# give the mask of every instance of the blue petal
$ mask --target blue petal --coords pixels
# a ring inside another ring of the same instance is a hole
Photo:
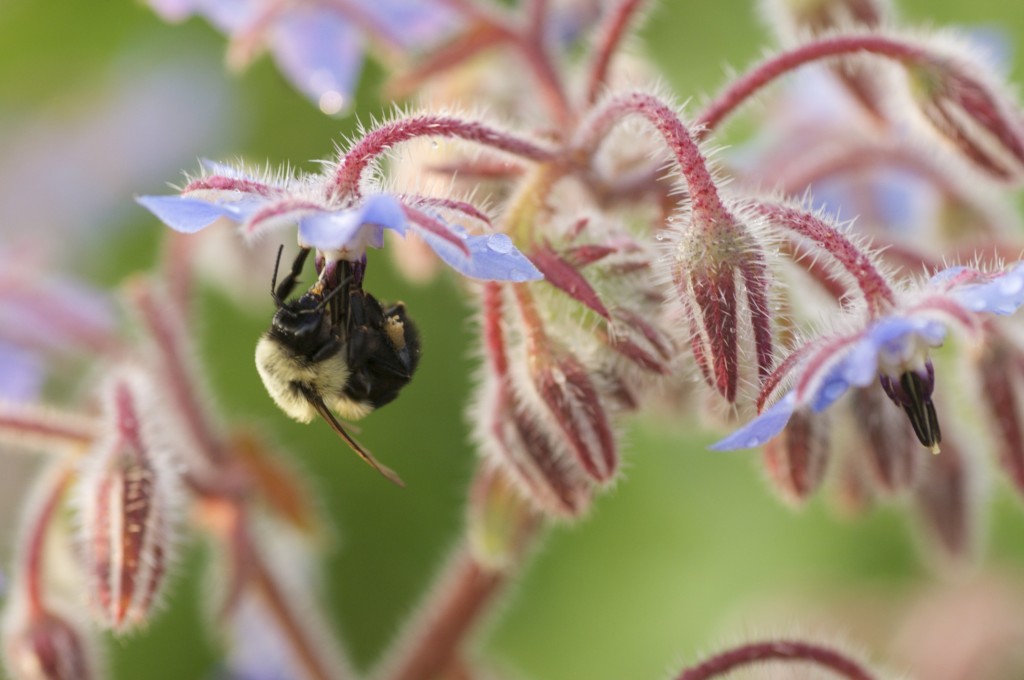
[[[37,353],[22,348],[0,340],[0,400],[15,402],[21,402],[30,401],[38,398],[45,378],[45,372],[42,360]]]
[[[512,241],[507,235],[499,233],[484,235],[469,235],[461,228],[451,227],[452,231],[462,238],[469,251],[468,256],[454,244],[435,234],[413,224],[412,226],[443,261],[464,276],[477,279],[520,282],[543,279],[543,274],[514,245]]]
[[[193,198],[178,196],[136,196],[136,201],[155,215],[168,226],[177,231],[184,233],[195,233],[208,226],[220,218],[224,217],[236,222],[241,222],[249,211],[243,207],[243,202],[223,203],[216,203]]]
[[[400,203],[393,197],[381,194],[368,197],[358,207],[331,212],[317,212],[299,219],[299,238],[302,243],[323,250],[337,250],[355,242],[361,237],[367,237],[363,227],[371,226],[373,230],[366,245],[381,248],[383,229],[391,229],[404,236],[407,226],[406,216]]]
[[[325,104],[321,99],[326,94],[335,93],[342,98],[328,113],[337,113],[350,97],[362,67],[363,41],[357,28],[349,22],[337,11],[314,7],[296,6],[281,18],[271,38],[274,57],[280,69],[294,86],[318,105]]]
[[[999,315],[1010,315],[1024,304],[1024,263],[1019,263],[1014,267],[986,283],[978,284],[972,284],[953,289],[950,293],[957,301],[972,311],[993,313]]]
[[[935,273],[929,280],[927,286],[934,286],[948,281],[954,278],[966,270],[967,268],[963,266],[953,266]]]
[[[723,451],[757,447],[765,443],[780,433],[789,421],[795,408],[795,394],[791,391],[785,397],[741,428],[725,438],[710,446],[711,450]]]

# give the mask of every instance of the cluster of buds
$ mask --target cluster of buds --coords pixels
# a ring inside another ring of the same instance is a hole
[[[402,113],[365,131],[320,172],[264,174],[208,160],[175,196],[142,196],[138,202],[180,235],[235,228],[246,242],[294,226],[301,255],[271,295],[279,308],[270,331],[293,342],[257,359],[274,400],[300,421],[317,412],[367,461],[384,471],[332,416],[360,417],[395,398],[420,358],[403,307],[385,309],[361,286],[385,231],[415,238],[465,280],[477,304],[483,365],[470,419],[483,465],[471,492],[468,537],[392,663],[395,678],[429,678],[454,668],[461,639],[509,576],[543,519],[578,519],[621,476],[621,419],[650,405],[652,394],[698,390],[746,421],[712,449],[763,448],[768,475],[786,499],[799,504],[833,476],[849,503],[909,495],[939,547],[952,556],[968,553],[974,542],[978,467],[943,382],[960,372],[969,376],[997,436],[996,457],[1018,489],[1024,491],[1023,357],[1010,316],[1024,303],[1024,264],[1006,264],[1004,255],[1021,251],[1018,234],[1000,228],[987,197],[1005,194],[1020,182],[1024,165],[1024,116],[993,69],[961,43],[899,28],[887,4],[866,0],[766,1],[787,45],[734,80],[692,116],[653,92],[621,88],[611,67],[642,2],[621,0],[602,16],[587,56],[585,88],[571,88],[562,58],[575,37],[555,38],[558,16],[544,0],[525,3],[521,13],[478,6],[469,0],[422,3],[415,13],[401,3],[267,4],[151,3],[167,15],[203,14],[230,34],[236,56],[266,45],[292,80],[328,114],[342,110],[358,70],[362,44],[345,38],[357,26],[404,57],[434,47],[400,82],[402,87],[469,69],[483,51],[511,51],[524,61],[545,115],[512,107],[509,126],[447,112]],[[257,593],[304,675],[319,680],[348,673],[348,662],[295,610],[301,598],[284,598],[251,519],[266,508],[300,533],[311,524],[299,482],[252,438],[226,435],[194,367],[186,328],[193,250],[168,249],[168,299],[144,282],[130,287],[129,298],[148,340],[140,349],[102,326],[106,372],[98,409],[57,417],[45,409],[0,407],[0,433],[23,445],[64,451],[26,520],[20,567],[5,628],[8,666],[17,678],[90,678],[99,676],[88,626],[70,619],[47,579],[51,531],[71,533],[94,626],[121,633],[148,622],[164,590],[187,505],[228,550],[229,574],[223,611],[235,616]],[[756,128],[773,140],[743,159],[712,163],[707,143],[737,109],[780,77],[819,61],[851,97],[851,133],[829,146],[831,115],[796,132],[770,119]],[[883,209],[865,211],[877,250],[839,218],[853,206],[879,206],[888,199],[863,182],[895,167],[926,184],[945,229],[930,225],[926,246],[891,230]],[[487,178],[487,204],[470,192],[395,190],[395,147],[429,141],[455,145],[446,165],[427,169],[451,182]],[[860,680],[872,677],[860,665],[810,644],[751,645],[683,672],[682,679],[710,678],[751,659],[808,659]],[[310,252],[318,279],[296,302],[289,299]],[[939,254],[981,251],[973,266],[940,266]],[[952,354],[935,351],[953,336],[980,351]],[[62,527],[59,507],[73,497],[77,528]],[[36,399],[42,378],[32,372],[21,395]],[[948,163],[970,176],[971,189],[951,178]],[[913,143],[901,139],[907,120],[918,122]],[[83,339],[90,326],[69,315]]]

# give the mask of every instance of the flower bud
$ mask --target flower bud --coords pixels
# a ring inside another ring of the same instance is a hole
[[[605,483],[613,479],[618,467],[618,454],[615,439],[606,411],[585,367],[576,357],[553,347],[530,353],[528,358],[530,379],[548,413],[540,416],[544,420],[553,419],[555,427],[561,432],[576,461],[585,473],[596,482]]]
[[[19,616],[9,616],[4,631],[4,651],[7,670],[13,680],[92,680],[100,677],[94,653],[85,633],[70,621],[51,612],[43,610],[37,613],[28,615],[24,621],[14,622]]]
[[[514,323],[505,317],[504,310],[509,286],[493,282],[485,285],[482,298],[484,347],[487,355],[486,372],[480,385],[471,419],[474,424],[478,450],[492,460],[518,488],[522,495],[539,511],[555,517],[579,517],[587,510],[592,493],[592,486],[547,430],[538,424],[535,413],[531,413],[517,391],[512,388],[510,371],[511,363],[508,348],[508,327]],[[515,324],[518,331],[522,330],[521,325]]]
[[[912,487],[916,482],[920,473],[922,453],[908,419],[886,402],[884,393],[872,387],[854,391],[852,402],[854,416],[858,431],[865,445],[866,466],[880,490],[895,493]]]
[[[979,371],[982,392],[981,396],[995,431],[994,438],[1001,466],[1019,493],[1024,493],[1024,425],[1021,421],[1019,390],[1019,379],[1012,368],[1021,357],[1002,337],[991,337],[979,362]]]
[[[483,412],[478,420],[482,427],[478,429],[481,450],[492,457],[518,486],[520,491],[540,512],[557,517],[573,518],[582,516],[589,507],[592,491],[592,485],[564,451],[559,450],[559,444],[551,438],[546,428],[539,426],[533,415],[527,413],[523,404],[512,396],[506,385],[488,381],[481,388],[485,395],[477,401]]]
[[[890,3],[884,0],[769,0],[764,2],[765,14],[772,26],[783,40],[791,43],[809,37],[817,37],[837,31],[864,29],[879,29],[891,15]],[[846,58],[835,64],[830,65],[831,70],[851,95],[871,113],[880,117],[881,110],[880,101],[884,93],[877,77],[877,65],[866,66],[863,61],[853,58]]]
[[[676,234],[670,259],[670,277],[690,321],[692,351],[703,376],[729,403],[735,402],[740,381],[740,341],[748,336],[752,339],[758,381],[766,378],[774,364],[771,319],[768,301],[770,281],[763,254],[746,225],[726,213],[721,222],[711,225],[689,225],[682,233]]]
[[[923,115],[971,161],[986,173],[999,179],[1019,182],[1024,175],[1024,122],[1018,106],[989,66],[962,45],[948,41],[942,44],[933,43],[924,47],[920,60],[907,65],[913,95]]]
[[[153,419],[152,387],[143,375],[123,371],[107,385],[104,404],[107,431],[85,461],[80,487],[82,554],[89,583],[88,592],[98,621],[120,633],[148,620],[165,583],[172,542],[173,507],[176,489],[176,474],[171,466],[170,453],[161,446]]]
[[[794,412],[786,428],[780,436],[768,442],[763,449],[763,460],[768,477],[784,500],[796,505],[804,501],[819,488],[826,471],[829,453],[828,421],[824,414],[813,414],[805,409]]]
[[[915,490],[915,504],[926,534],[943,555],[950,558],[965,558],[972,552],[976,537],[975,517],[976,513],[974,469],[959,447],[947,441],[940,455],[925,456],[922,477]]]

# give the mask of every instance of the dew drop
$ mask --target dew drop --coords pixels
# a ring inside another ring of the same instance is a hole
[[[487,247],[492,251],[501,254],[509,253],[513,248],[513,243],[510,237],[505,234],[500,233],[490,234],[487,240]]]
[[[510,271],[510,280],[514,282],[522,282],[527,281],[529,277],[527,273],[519,269]]]
[[[663,241],[666,239],[666,235],[662,232],[658,232],[655,237],[657,241]]]
[[[432,140],[431,145],[432,149],[438,149],[440,145],[438,141],[436,140]]]
[[[745,445],[746,448],[751,448],[759,446],[761,443],[760,437],[754,436],[746,440]]]

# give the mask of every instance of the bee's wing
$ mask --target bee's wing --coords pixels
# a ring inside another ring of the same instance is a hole
[[[305,397],[315,409],[338,435],[344,439],[358,456],[392,482],[399,486],[404,488],[405,484],[395,472],[378,461],[355,440],[346,431],[325,404],[321,397],[308,388],[302,387],[302,391]]]

